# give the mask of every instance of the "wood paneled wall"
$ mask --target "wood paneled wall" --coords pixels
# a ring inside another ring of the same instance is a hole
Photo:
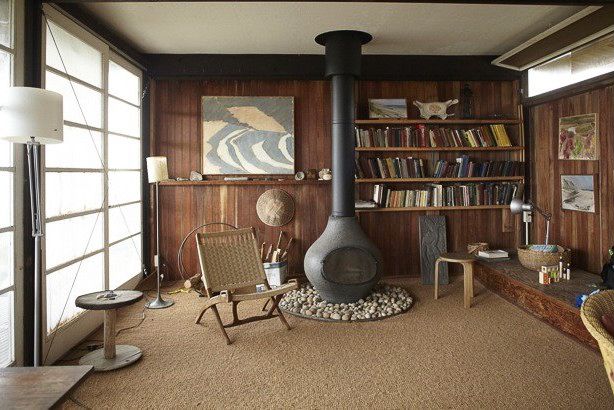
[[[603,264],[608,259],[606,250],[614,244],[614,100],[614,86],[610,85],[592,91],[542,104],[531,108],[531,182],[534,201],[541,207],[553,213],[551,234],[552,242],[573,249],[573,265],[595,273],[600,272]],[[580,161],[558,160],[558,123],[560,117],[583,114],[598,113],[600,158],[598,161]],[[595,174],[596,213],[590,213],[562,210],[560,174]],[[543,219],[537,215],[534,219],[532,231],[534,240],[544,241],[545,227]]]
[[[330,93],[328,81],[256,80],[169,80],[155,80],[152,85],[152,133],[151,154],[167,156],[170,177],[188,177],[190,170],[200,170],[201,134],[201,96],[208,95],[249,96],[295,96],[296,170],[330,168]],[[259,221],[254,207],[260,193],[275,186],[258,185],[245,186],[160,186],[161,228],[161,255],[168,267],[171,278],[178,278],[177,251],[182,238],[196,226],[208,222],[221,221],[240,226],[254,226],[261,240],[271,242],[278,236],[279,229],[266,226]],[[406,275],[419,276],[418,215],[441,213],[437,211],[390,213],[364,213],[360,215],[361,225],[383,252],[386,275]],[[292,274],[302,276],[302,259],[305,252],[325,227],[330,210],[330,184],[293,184],[281,186],[296,199],[296,217],[282,229],[298,241],[290,257]],[[518,221],[502,210],[441,211],[448,218],[448,250],[464,250],[468,242],[485,241],[497,247],[514,247],[518,239]],[[404,97],[410,100],[444,100],[458,97],[463,82],[365,81],[357,84],[356,96],[359,118],[366,118],[367,98],[383,98]],[[518,94],[516,81],[470,82],[474,95],[476,116],[485,117],[497,114],[509,119],[517,116]],[[192,240],[185,249],[185,265],[189,273],[197,273],[197,257]],[[410,117],[418,118],[417,109],[411,105],[409,112]]]

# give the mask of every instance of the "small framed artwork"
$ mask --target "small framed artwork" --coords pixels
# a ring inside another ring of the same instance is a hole
[[[369,118],[373,119],[384,118],[407,118],[407,103],[406,99],[369,99]]]
[[[596,113],[586,114],[559,118],[559,134],[558,157],[561,160],[599,160],[598,120]]]
[[[202,166],[204,175],[232,175],[245,174],[270,175],[295,174],[294,145],[294,97],[245,97],[203,96],[202,101]]]
[[[595,213],[595,202],[594,175],[561,175],[561,202],[563,210],[567,210],[584,212]]]

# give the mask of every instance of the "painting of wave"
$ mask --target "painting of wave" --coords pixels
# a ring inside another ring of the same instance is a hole
[[[227,174],[294,174],[294,97],[234,97],[204,96],[202,100],[203,138],[202,152],[203,164],[203,174],[216,175]]]
[[[561,175],[562,209],[569,210],[595,213],[594,176],[593,175]]]

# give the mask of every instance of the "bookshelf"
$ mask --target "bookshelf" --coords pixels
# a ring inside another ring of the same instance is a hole
[[[427,130],[438,128],[449,128],[453,130],[465,130],[485,127],[494,129],[493,125],[503,125],[513,146],[405,146],[383,146],[355,147],[355,157],[364,165],[363,159],[406,157],[405,152],[415,159],[426,160],[426,175],[433,175],[434,166],[439,161],[451,163],[464,154],[477,163],[504,161],[517,162],[520,170],[519,174],[523,174],[522,170],[525,156],[522,110],[519,106],[517,118],[437,119],[357,119],[355,123],[356,129],[383,129],[410,126],[425,126]],[[372,199],[375,184],[380,184],[389,190],[421,190],[428,189],[427,184],[442,184],[444,188],[462,183],[518,184],[522,185],[526,179],[523,175],[507,175],[503,176],[473,177],[448,177],[440,178],[430,177],[398,178],[375,178],[365,177],[356,179],[357,199]],[[436,206],[384,207],[356,209],[358,213],[444,211],[481,210],[506,209],[508,205],[469,205],[467,206]],[[407,184],[408,188],[400,188],[401,184]],[[366,176],[374,172],[365,172]]]
[[[357,208],[354,212],[361,213],[366,213],[397,212],[405,212],[428,211],[439,211],[443,210],[448,211],[476,210],[501,209],[507,209],[510,207],[507,205],[476,205],[472,206],[452,206],[430,207],[412,207],[390,208]]]

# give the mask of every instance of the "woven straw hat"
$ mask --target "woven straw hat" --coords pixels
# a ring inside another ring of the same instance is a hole
[[[257,214],[262,222],[269,226],[283,226],[293,219],[295,208],[294,201],[291,195],[284,191],[279,189],[270,189],[263,193],[259,198],[256,205]]]

